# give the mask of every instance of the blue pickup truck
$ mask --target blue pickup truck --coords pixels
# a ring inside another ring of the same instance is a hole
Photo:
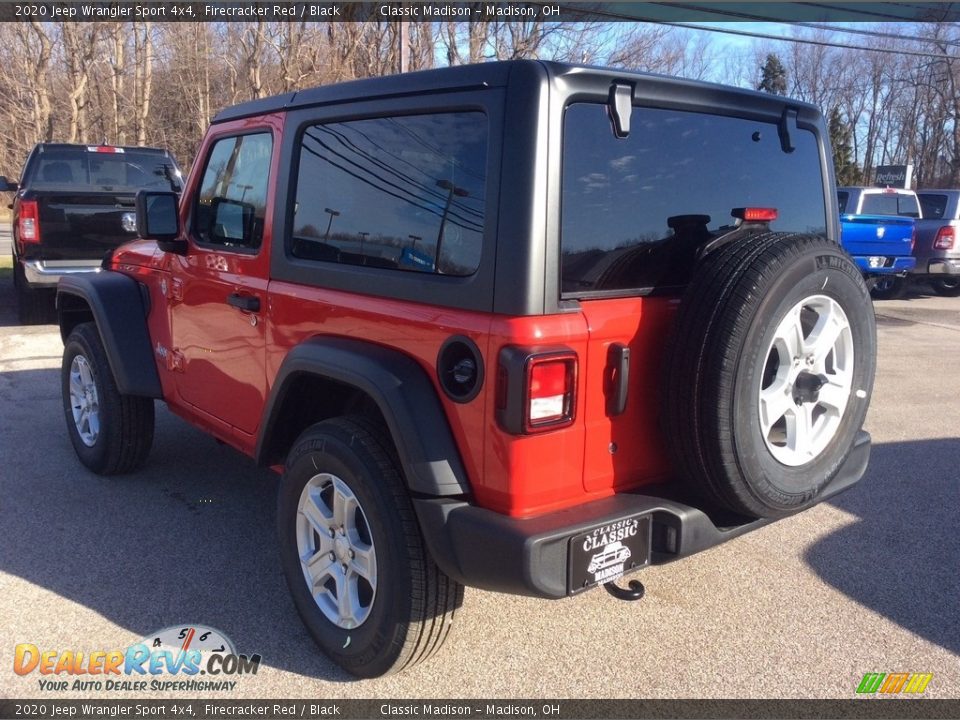
[[[915,221],[922,217],[920,205],[916,193],[910,190],[891,188],[861,187],[839,187],[838,191],[842,244],[861,269],[871,286],[871,293],[875,299],[892,299],[901,296],[906,289],[908,273],[914,268],[916,261],[912,254],[915,237]]]

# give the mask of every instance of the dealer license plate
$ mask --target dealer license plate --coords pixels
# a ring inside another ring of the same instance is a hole
[[[598,584],[612,581],[633,570],[649,564],[650,558],[651,520],[649,514],[620,519],[571,538],[569,549],[569,590],[571,594],[581,591]]]

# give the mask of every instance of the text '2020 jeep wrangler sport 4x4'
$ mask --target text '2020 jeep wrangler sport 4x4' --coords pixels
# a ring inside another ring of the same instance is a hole
[[[875,322],[861,273],[838,245],[838,213],[825,125],[816,109],[785,98],[660,77],[521,60],[318,87],[223,110],[206,134],[180,203],[174,193],[142,192],[138,197],[139,240],[118,248],[99,275],[63,278],[57,299],[65,353],[62,382],[68,432],[81,461],[95,473],[128,473],[144,461],[152,440],[154,399],[163,399],[175,413],[267,466],[283,470],[276,515],[282,564],[298,612],[323,651],[353,674],[375,677],[430,657],[446,637],[464,585],[547,598],[563,598],[600,583],[608,584],[631,570],[682,558],[823,500],[860,479],[868,461],[869,437],[861,429],[874,380]]]

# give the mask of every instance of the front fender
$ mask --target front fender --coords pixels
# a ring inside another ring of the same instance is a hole
[[[57,306],[60,317],[61,337],[66,341],[70,326],[65,316],[75,310],[68,298],[79,298],[92,315],[110,363],[111,370],[118,390],[125,395],[162,398],[162,388],[154,359],[146,321],[147,307],[138,282],[126,275],[110,271],[64,276],[59,281],[57,289]]]

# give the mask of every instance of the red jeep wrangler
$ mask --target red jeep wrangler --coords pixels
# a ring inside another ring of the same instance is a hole
[[[62,383],[67,430],[81,462],[97,474],[129,473],[146,459],[152,441],[154,401],[282,474],[276,515],[282,566],[302,620],[325,653],[356,676],[376,676],[412,665],[433,654],[447,637],[465,585],[544,598],[564,598],[601,583],[620,596],[638,597],[643,586],[617,587],[613,581],[635,569],[682,558],[817,503],[860,480],[867,464],[870,438],[862,429],[875,367],[875,323],[867,289],[857,268],[838,245],[838,214],[826,129],[817,109],[781,97],[640,74],[521,60],[439,70],[312,89],[231,107],[213,120],[182,194],[141,191],[137,206],[140,238],[113,251],[99,274],[61,279],[57,305],[65,347]]]

